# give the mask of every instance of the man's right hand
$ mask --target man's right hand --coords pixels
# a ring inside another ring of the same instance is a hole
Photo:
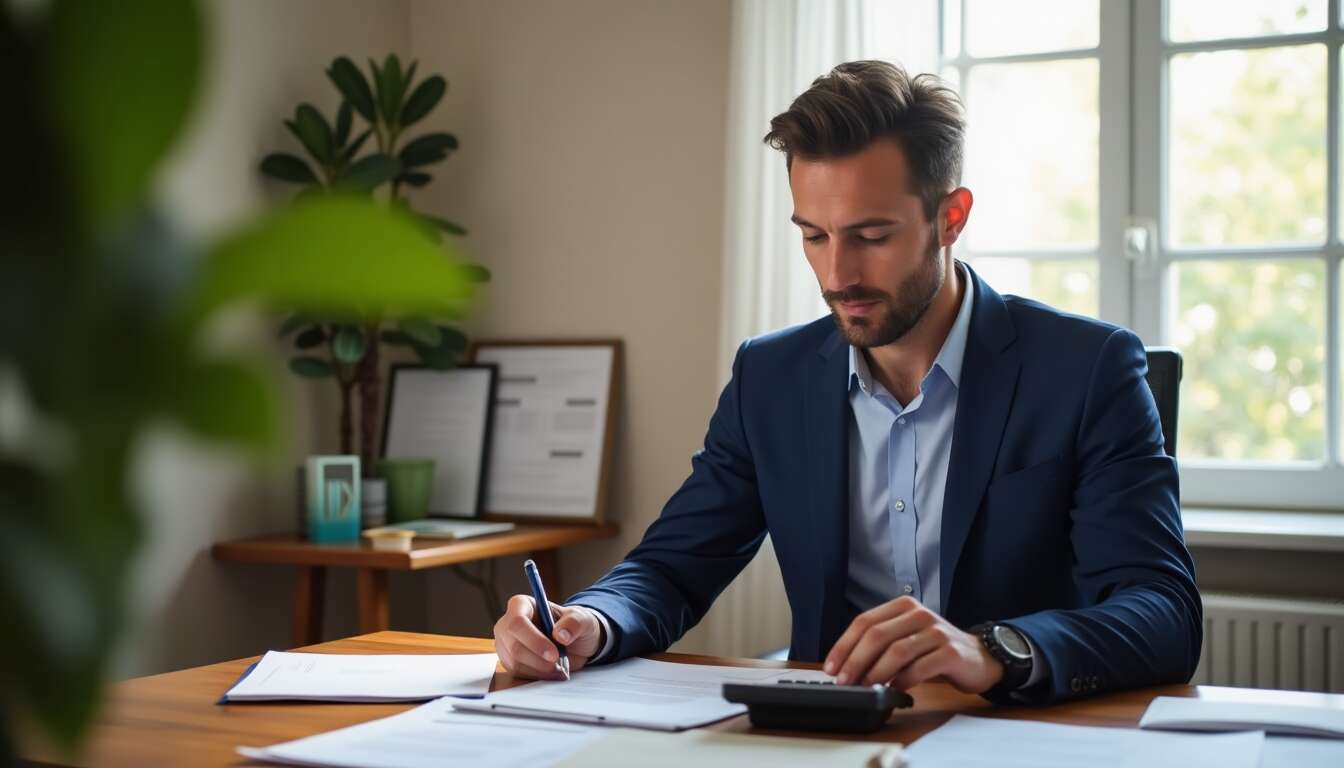
[[[564,679],[555,665],[559,657],[556,643],[566,645],[571,673],[583,668],[589,659],[599,651],[602,638],[600,622],[592,612],[582,608],[549,604],[555,626],[554,639],[547,638],[537,625],[536,601],[529,595],[516,595],[509,599],[505,613],[495,625],[493,630],[497,655],[505,668],[515,676],[538,679]]]

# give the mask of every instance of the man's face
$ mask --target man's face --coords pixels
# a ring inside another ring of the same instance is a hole
[[[900,339],[921,319],[946,279],[946,264],[941,254],[935,223],[926,219],[920,198],[915,194],[905,153],[894,140],[878,140],[860,152],[845,157],[814,159],[794,157],[789,178],[794,204],[794,220],[802,231],[805,253],[842,335],[853,345],[864,348],[888,345]]]

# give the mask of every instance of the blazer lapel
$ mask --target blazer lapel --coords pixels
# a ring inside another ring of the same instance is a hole
[[[848,406],[846,373],[848,369],[847,347],[838,333],[834,331],[818,351],[818,357],[811,366],[805,396],[805,439],[807,463],[810,475],[808,502],[817,557],[819,617],[816,658],[821,658],[845,628],[847,611],[844,595],[848,569],[848,437],[846,411]]]
[[[944,499],[940,545],[941,599],[942,614],[949,615],[949,598],[961,553],[976,516],[994,465],[1014,396],[1021,364],[1011,347],[1016,334],[1003,299],[968,267],[975,290],[970,328],[961,376]]]

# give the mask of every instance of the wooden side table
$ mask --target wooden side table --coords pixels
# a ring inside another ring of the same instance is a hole
[[[389,630],[388,570],[413,571],[477,561],[508,555],[528,554],[536,563],[550,595],[561,596],[556,549],[574,543],[615,537],[619,529],[614,525],[520,525],[512,531],[462,540],[415,539],[409,552],[375,551],[365,543],[335,544],[316,544],[292,535],[276,535],[214,544],[211,555],[217,560],[297,566],[291,642],[295,648],[321,642],[326,567],[349,567],[357,569],[359,631],[366,633]]]

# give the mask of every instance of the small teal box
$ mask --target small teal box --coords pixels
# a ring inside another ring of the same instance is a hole
[[[359,541],[361,517],[361,478],[359,457],[351,455],[313,456],[306,460],[308,537],[310,541],[318,543],[353,543]]]

